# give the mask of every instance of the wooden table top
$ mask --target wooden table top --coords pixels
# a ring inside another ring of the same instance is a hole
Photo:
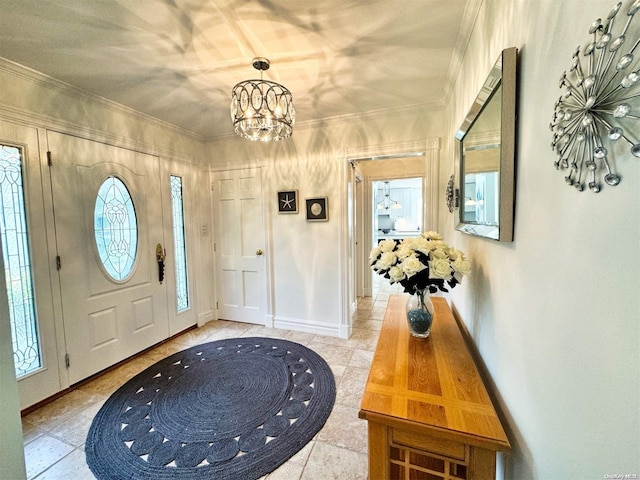
[[[445,299],[432,296],[435,309],[434,320],[430,335],[427,339],[412,337],[408,330],[405,308],[407,295],[392,295],[389,300],[358,417],[370,420],[398,422],[403,425],[436,430],[440,434],[448,434],[453,438],[463,437],[467,443],[495,450],[510,450],[510,445],[460,330]]]

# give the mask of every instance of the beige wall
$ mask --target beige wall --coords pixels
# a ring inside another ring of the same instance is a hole
[[[565,184],[562,173],[552,167],[556,156],[550,149],[551,133],[548,126],[559,91],[557,78],[570,67],[574,48],[588,41],[587,29],[596,18],[605,18],[614,3],[606,0],[484,0],[448,106],[448,135],[441,168],[442,188],[453,170],[453,136],[502,48],[516,46],[520,51],[520,77],[515,228],[515,242],[504,245],[454,232],[454,217],[441,208],[441,229],[446,238],[470,255],[473,267],[472,275],[453,291],[451,300],[468,326],[495,387],[506,418],[514,451],[500,462],[505,479],[600,479],[609,474],[640,473],[640,410],[638,406],[640,378],[640,162],[629,155],[615,163],[624,181],[617,187],[606,187],[598,194],[579,192]],[[636,18],[633,38],[638,38],[640,23]]]
[[[438,107],[421,108],[359,119],[333,120],[317,124],[296,126],[292,138],[276,143],[253,142],[234,136],[208,142],[208,160],[212,168],[232,168],[255,163],[263,165],[267,203],[269,228],[271,232],[271,251],[265,252],[271,264],[272,282],[272,305],[275,325],[294,324],[311,327],[338,328],[343,335],[348,328],[347,267],[347,184],[351,170],[346,158],[354,152],[375,151],[377,146],[393,144],[399,149],[408,144],[424,144],[428,138],[442,136],[443,109]],[[279,215],[275,209],[276,191],[297,189],[302,207],[305,197],[328,196],[329,210],[329,222],[307,223],[303,207],[298,215]],[[403,168],[401,159],[398,168]]]

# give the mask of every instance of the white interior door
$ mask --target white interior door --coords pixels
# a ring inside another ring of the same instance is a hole
[[[267,293],[265,249],[261,172],[259,168],[235,170],[214,173],[213,184],[217,298],[218,300],[218,318],[223,319],[265,325],[267,312]]]
[[[54,161],[51,169],[56,226],[56,234],[60,267],[59,272],[70,385],[77,382],[169,337],[166,282],[159,282],[156,245],[164,247],[163,226],[159,165],[157,157],[53,132],[48,132],[48,144]],[[135,221],[130,229],[105,231],[102,252],[98,249],[95,231],[102,229],[93,225],[98,193],[105,179],[116,179],[124,185],[132,203],[135,214],[127,213],[124,204],[129,205],[126,194],[107,194],[99,204],[105,216],[99,221],[112,226],[135,215]],[[104,250],[124,261],[118,265],[116,260],[104,262]],[[113,273],[122,272],[122,279]],[[135,242],[135,249],[127,250]]]
[[[13,334],[14,362],[20,371],[30,372],[17,376],[21,408],[25,408],[58,392],[61,388],[60,366],[57,345],[52,280],[48,266],[52,264],[49,254],[49,241],[46,225],[51,221],[51,200],[43,191],[43,182],[37,129],[2,121],[0,125],[0,143],[9,157],[0,160],[0,175],[3,185],[3,191],[7,187],[15,192],[21,191],[24,196],[24,202],[2,205],[15,213],[24,206],[28,239],[26,244],[14,235],[25,227],[14,220],[6,217],[3,224],[10,223],[7,227],[12,238],[8,240],[12,244],[5,253],[12,256],[9,267],[11,271],[7,277],[7,285],[12,285],[10,295],[22,297],[21,288],[14,288],[19,284],[26,289],[35,309],[35,330],[28,332],[31,328],[24,316],[32,314],[24,298],[14,298],[11,303],[15,311],[14,327],[24,335],[22,341],[17,341]],[[24,256],[26,261],[16,265],[17,256]],[[0,321],[9,322],[9,318],[2,317]],[[16,249],[22,254],[16,256]]]

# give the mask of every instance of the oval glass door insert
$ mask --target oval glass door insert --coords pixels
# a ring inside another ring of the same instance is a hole
[[[122,282],[132,273],[136,258],[138,237],[136,213],[132,198],[125,184],[118,177],[110,176],[103,183],[99,189],[96,200],[94,212],[94,230],[96,245],[100,260],[105,271],[113,280]]]

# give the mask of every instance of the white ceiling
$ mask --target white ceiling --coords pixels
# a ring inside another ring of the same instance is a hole
[[[272,65],[263,78],[281,83],[292,92],[298,123],[317,121],[324,118],[382,111],[405,106],[441,103],[447,92],[447,81],[456,71],[479,0],[84,0],[0,0],[0,56],[32,68],[84,90],[96,94],[208,138],[232,133],[229,109],[231,90],[236,83],[261,75],[251,66],[253,57],[267,57]]]

